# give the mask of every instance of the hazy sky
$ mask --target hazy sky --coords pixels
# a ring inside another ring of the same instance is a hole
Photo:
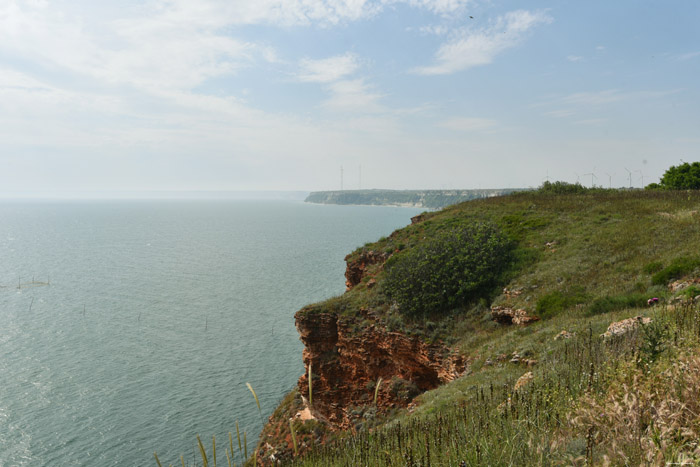
[[[598,185],[629,186],[628,168],[635,187],[657,180],[668,166],[700,158],[700,2],[696,0],[507,1],[503,0],[151,0],[110,2],[67,0],[0,0],[0,191],[199,190],[311,190],[338,189],[342,164],[346,189],[359,187],[368,188],[470,188],[538,186],[547,177],[590,185],[593,171]]]

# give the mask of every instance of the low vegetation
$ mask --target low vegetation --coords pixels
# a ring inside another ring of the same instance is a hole
[[[550,334],[541,329],[532,333],[544,333],[551,342],[531,377],[520,379],[529,371],[517,365],[501,363],[484,367],[461,379],[421,397],[421,406],[412,414],[407,413],[387,422],[381,429],[359,432],[317,449],[298,461],[296,465],[348,466],[353,465],[393,466],[522,465],[660,465],[675,462],[697,465],[700,460],[699,434],[700,424],[700,359],[697,354],[700,337],[700,312],[694,307],[656,309],[653,316],[662,332],[637,330],[612,339],[603,338],[600,334],[608,321],[597,317],[590,323],[567,321],[575,336],[555,342]],[[516,345],[525,345],[531,339],[513,335]],[[528,382],[518,388],[518,380]],[[626,314],[607,317],[618,319]]]
[[[688,372],[670,393],[663,388],[685,368],[696,368],[700,339],[700,305],[692,301],[700,287],[689,279],[700,277],[697,247],[700,242],[700,195],[696,192],[589,189],[577,184],[549,183],[537,191],[466,203],[423,215],[422,221],[354,252],[349,261],[370,250],[394,254],[386,265],[369,271],[376,285],[367,288],[367,279],[342,297],[347,306],[343,313],[362,307],[372,309],[394,328],[460,349],[471,362],[468,372],[458,380],[415,398],[416,408],[373,423],[376,428],[338,436],[335,441],[300,458],[298,465],[632,465],[700,461],[694,438],[700,424],[700,415],[694,411],[697,371]],[[451,266],[452,274],[444,273],[439,252],[431,256],[430,242],[448,242],[450,233],[467,225],[489,225],[503,242],[510,267],[497,266],[490,282],[476,294],[451,302],[435,293],[434,283],[452,287],[470,276]],[[528,327],[498,325],[489,318],[492,304],[523,309],[541,319]],[[619,336],[602,337],[610,323],[637,316],[650,317],[651,323]],[[396,265],[403,267],[400,281],[441,276],[429,287],[405,287],[406,301],[396,290]],[[634,417],[624,418],[623,408],[640,407]],[[526,384],[515,391],[517,381],[531,371]],[[670,284],[688,279],[689,284],[673,290]],[[664,412],[655,412],[655,403],[663,400]],[[325,302],[315,305],[317,311],[327,310]],[[554,340],[563,330],[568,338]]]
[[[320,423],[294,420],[287,435],[304,454],[285,462],[297,465],[351,466],[504,465],[662,465],[670,463],[700,464],[700,357],[700,256],[700,194],[696,191],[648,190],[603,190],[556,182],[544,184],[539,190],[468,202],[423,215],[420,221],[353,252],[348,259],[351,263],[371,251],[392,257],[384,264],[370,264],[361,282],[343,295],[305,308],[304,313],[334,313],[355,317],[359,327],[367,312],[388,328],[431,342],[440,342],[460,352],[469,363],[467,371],[453,382],[421,394],[407,382],[388,381],[378,383],[404,392],[413,402],[410,410],[393,410],[383,415],[375,409],[371,396],[352,408],[361,419],[353,432],[324,433]],[[503,325],[491,320],[491,306],[522,310],[540,320],[527,326]],[[302,406],[294,391],[276,411],[278,418]],[[619,333],[605,333],[610,323],[623,321],[629,326]]]
[[[423,243],[415,248],[394,255],[386,264],[386,277],[384,285],[387,295],[397,303],[400,311],[410,316],[419,317],[442,312],[446,312],[492,294],[495,286],[502,285],[505,273],[511,265],[513,245],[498,228],[491,224],[471,222],[436,233],[430,242]]]
[[[659,183],[652,183],[645,188],[649,189],[684,190],[696,190],[700,189],[700,162],[689,163],[685,162],[677,166],[670,167],[663,175]]]

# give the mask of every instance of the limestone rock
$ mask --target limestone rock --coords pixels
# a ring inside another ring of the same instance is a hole
[[[501,324],[505,324],[526,325],[539,320],[538,317],[528,315],[526,310],[520,309],[514,309],[510,307],[502,306],[492,306],[491,311],[492,319]]]
[[[637,316],[636,317],[623,320],[616,322],[611,323],[607,329],[605,333],[602,334],[602,337],[607,338],[614,336],[618,336],[623,335],[627,333],[636,329],[640,324],[645,325],[651,323],[652,319],[647,317]]]
[[[575,333],[571,333],[565,330],[563,330],[553,338],[555,339],[553,340],[569,339],[575,336]]]

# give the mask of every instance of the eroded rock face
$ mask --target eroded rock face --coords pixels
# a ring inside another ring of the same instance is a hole
[[[296,325],[305,346],[303,358],[307,370],[298,383],[299,391],[308,400],[308,366],[312,367],[313,412],[337,429],[348,429],[353,427],[352,411],[354,407],[373,404],[374,392],[378,379],[382,379],[377,396],[377,411],[382,412],[393,407],[406,407],[417,394],[452,380],[464,372],[465,364],[461,356],[451,353],[444,346],[427,344],[420,339],[407,336],[401,333],[387,331],[384,327],[368,318],[359,326],[358,318],[345,318],[330,313],[310,314],[303,311],[296,313]]]
[[[411,225],[414,225],[424,221],[425,217],[425,213],[421,213],[413,217],[411,217]]]
[[[528,315],[527,311],[522,309],[516,309],[504,306],[492,306],[491,311],[492,319],[501,324],[506,324],[525,325],[539,320],[539,317]]]
[[[367,267],[377,264],[383,264],[389,258],[390,254],[371,250],[363,252],[355,259],[351,261],[350,259],[351,255],[345,256],[346,266],[346,270],[345,274],[346,280],[346,289],[349,290],[351,289],[361,282],[367,271]]]

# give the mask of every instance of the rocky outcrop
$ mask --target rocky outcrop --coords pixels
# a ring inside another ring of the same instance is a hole
[[[378,252],[372,250],[368,251],[363,251],[356,257],[354,259],[352,254],[345,256],[346,266],[346,270],[345,274],[346,280],[346,289],[349,290],[359,284],[365,276],[369,267],[376,264],[382,265],[391,255],[388,253]]]
[[[424,221],[426,213],[422,213],[410,218],[412,224],[410,225],[414,225]]]
[[[505,324],[526,325],[539,320],[539,317],[528,315],[527,311],[522,309],[516,309],[505,306],[492,306],[491,311],[492,319],[501,324]]]
[[[576,333],[572,333],[565,330],[563,330],[553,338],[555,339],[553,340],[566,340],[574,337]]]
[[[684,279],[677,280],[670,283],[668,287],[671,292],[678,292],[683,290],[691,286],[695,286],[700,285],[700,278],[682,278]]]
[[[602,337],[607,338],[623,335],[636,329],[640,325],[645,325],[651,323],[652,319],[647,317],[638,316],[611,323]]]
[[[389,331],[367,313],[361,318],[347,318],[331,313],[308,313],[304,309],[296,314],[296,325],[305,346],[303,358],[307,372],[298,381],[298,391],[308,400],[309,386],[307,377],[310,364],[312,369],[312,411],[316,417],[330,424],[335,429],[352,429],[363,406],[371,406],[378,413],[397,407],[406,407],[416,395],[452,380],[461,374],[465,368],[464,360],[441,345],[428,344],[419,338]],[[375,408],[374,397],[376,386],[381,377]]]

